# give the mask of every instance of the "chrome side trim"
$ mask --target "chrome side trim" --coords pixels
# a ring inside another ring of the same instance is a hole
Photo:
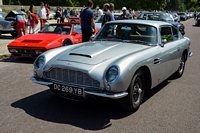
[[[40,81],[33,77],[31,77],[30,80],[34,83],[35,83],[48,86],[54,84],[52,82]]]
[[[94,92],[84,91],[85,93],[93,95],[102,97],[106,98],[117,99],[122,98],[128,95],[128,92],[123,92],[115,94],[111,94],[99,93]]]
[[[189,52],[188,56],[189,55],[190,58],[193,54],[193,52]]]

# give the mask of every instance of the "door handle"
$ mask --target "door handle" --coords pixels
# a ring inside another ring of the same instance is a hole
[[[180,47],[179,48],[178,46],[177,51],[180,51]]]
[[[162,59],[158,58],[154,59],[154,64],[160,64]]]

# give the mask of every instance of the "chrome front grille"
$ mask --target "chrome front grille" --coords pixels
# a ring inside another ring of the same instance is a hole
[[[98,89],[100,85],[100,83],[96,80],[92,79],[88,74],[78,71],[67,69],[55,68],[53,68],[48,71],[44,72],[44,75],[46,79],[52,81],[56,81],[66,84],[71,84],[85,87],[90,88],[96,88]]]

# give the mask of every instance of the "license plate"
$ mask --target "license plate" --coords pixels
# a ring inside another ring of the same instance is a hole
[[[68,86],[64,85],[54,84],[53,89],[54,87],[54,90],[63,92],[72,94],[77,95],[81,95],[82,97],[83,93],[83,88],[80,88]]]
[[[26,57],[32,57],[32,55],[30,54],[21,54],[21,56]]]

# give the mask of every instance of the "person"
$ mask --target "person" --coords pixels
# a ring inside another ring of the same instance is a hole
[[[72,8],[70,12],[70,16],[72,17],[76,16],[76,13],[74,8]]]
[[[97,12],[96,17],[103,15],[103,12],[97,4],[96,10],[97,8]]]
[[[122,25],[118,25],[116,29],[116,38],[118,39],[122,39],[123,33],[125,32],[121,29],[122,27]]]
[[[112,17],[111,16],[111,21],[115,21],[114,10],[114,4],[112,3],[110,3],[110,10]]]
[[[30,35],[31,31],[32,30],[33,30],[30,22],[31,20],[30,21],[30,16],[28,15],[28,20],[26,24],[27,28],[27,31]],[[35,5],[31,4],[28,11],[31,11],[29,12],[34,13],[34,6]],[[28,12],[26,13],[28,14]]]
[[[18,37],[25,35],[26,35],[25,26],[26,28],[25,20],[23,16],[21,15],[17,15],[15,19],[17,23]],[[21,32],[21,28],[22,30],[22,35]]]
[[[93,2],[92,0],[88,0],[87,7],[88,8],[86,8],[81,12],[80,17],[80,22],[82,33],[82,42],[86,42],[89,41],[89,40],[92,35],[93,33],[94,35],[95,27],[95,23],[94,19],[95,17],[94,13],[91,9],[93,8]]]
[[[133,16],[128,13],[126,13],[127,9],[126,7],[122,7],[122,13],[119,18],[120,20],[133,19]]]
[[[21,11],[25,12],[25,10],[23,6],[21,6]]]
[[[29,11],[32,13],[34,13],[34,5],[32,3],[29,8]]]
[[[110,8],[110,4],[106,3],[105,5],[104,3],[104,16],[102,22],[102,27],[106,22],[111,21],[112,17],[112,15],[109,9]]]
[[[63,23],[64,21],[64,13],[62,8],[60,7],[59,7],[56,13],[57,23]]]
[[[45,5],[47,17],[48,21],[49,20],[50,8],[49,4],[47,2]]]
[[[42,3],[41,1],[40,6],[37,11],[38,16],[40,20],[40,29],[41,31],[44,27],[44,23],[46,22],[46,17],[47,19],[46,15],[46,11],[43,1]]]
[[[36,33],[36,29],[38,22],[37,16],[33,13],[32,14],[29,10],[28,12],[28,15],[30,19],[31,29],[32,27],[32,33],[35,34]]]
[[[134,14],[131,8],[129,8],[129,13],[134,19]]]
[[[196,19],[197,13],[197,11],[194,11],[193,15],[194,13],[194,19]]]

